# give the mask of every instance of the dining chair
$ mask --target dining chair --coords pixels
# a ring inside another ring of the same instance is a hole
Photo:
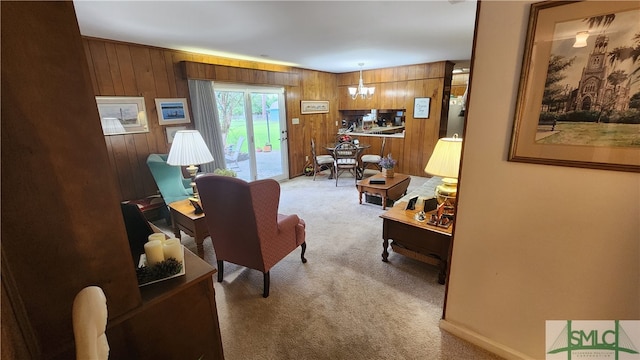
[[[334,159],[334,176],[336,180],[336,187],[338,184],[338,179],[340,174],[346,171],[352,172],[356,185],[358,178],[358,147],[354,144],[350,142],[344,142],[337,145],[333,153]]]
[[[380,161],[384,155],[384,151],[386,142],[386,137],[383,137],[381,148],[379,155],[373,154],[368,154],[362,155],[361,159],[362,163],[362,171],[364,172],[365,169],[372,165],[377,169],[381,171],[382,170],[380,165],[379,164]]]
[[[330,171],[332,177],[334,172],[333,165],[333,155],[317,155],[315,148],[315,140],[311,138],[311,148],[313,160],[314,162],[313,179],[315,182],[316,173],[324,170],[328,168]]]

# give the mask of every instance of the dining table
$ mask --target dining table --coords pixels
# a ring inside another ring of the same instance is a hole
[[[357,153],[358,165],[356,169],[357,179],[362,179],[364,171],[363,167],[360,165],[362,164],[361,159],[362,152],[367,149],[371,147],[371,145],[365,143],[359,142],[354,144],[357,148]],[[329,143],[325,145],[325,148],[333,157],[335,149],[340,143]],[[330,175],[329,179],[334,178]]]

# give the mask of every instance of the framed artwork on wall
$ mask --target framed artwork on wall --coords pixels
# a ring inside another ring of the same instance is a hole
[[[516,110],[508,160],[551,165],[593,168],[611,170],[640,172],[640,59],[637,55],[640,44],[640,2],[586,2],[544,2],[531,4],[531,9],[516,106]]]
[[[169,126],[165,128],[166,132],[167,139],[167,143],[171,144],[172,143],[174,138],[177,131],[186,130],[187,130],[187,126]]]
[[[301,100],[301,114],[329,113],[329,101],[307,101]]]
[[[159,123],[161,125],[168,125],[177,124],[190,123],[190,119],[187,102],[186,98],[156,98],[155,101]]]
[[[138,133],[145,133],[149,131],[147,121],[144,97],[114,97],[96,96],[96,102],[104,135],[114,135]]]
[[[430,100],[432,100],[428,97],[422,97],[420,98],[415,98],[414,101],[414,112],[413,117],[416,118],[429,118],[430,114]]]

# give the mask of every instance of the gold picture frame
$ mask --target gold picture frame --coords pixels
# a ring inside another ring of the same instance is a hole
[[[640,49],[640,4],[636,2],[547,1],[532,4],[530,14],[510,149],[508,160],[522,162],[623,171],[640,172],[640,105],[631,100],[635,93],[640,103],[640,80],[640,62],[640,58],[631,55]],[[588,38],[580,40],[580,32]]]
[[[329,113],[329,101],[307,101],[301,100],[301,114],[308,114],[325,113]]]

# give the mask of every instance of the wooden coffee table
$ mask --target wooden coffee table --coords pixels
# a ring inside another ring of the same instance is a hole
[[[401,197],[405,195],[411,179],[408,175],[397,173],[391,178],[385,178],[381,172],[368,178],[357,182],[357,186],[359,193],[359,203],[362,204],[362,197],[363,193],[379,196],[382,198],[382,204],[383,210],[386,209],[386,205],[387,199],[396,200],[400,199]],[[385,179],[385,184],[370,184],[371,179]]]
[[[202,258],[204,258],[204,252],[203,243],[205,238],[209,236],[208,230],[204,214],[195,214],[195,210],[188,199],[177,201],[169,204],[170,212],[174,234],[176,238],[181,239],[181,230],[195,239],[198,255]]]

